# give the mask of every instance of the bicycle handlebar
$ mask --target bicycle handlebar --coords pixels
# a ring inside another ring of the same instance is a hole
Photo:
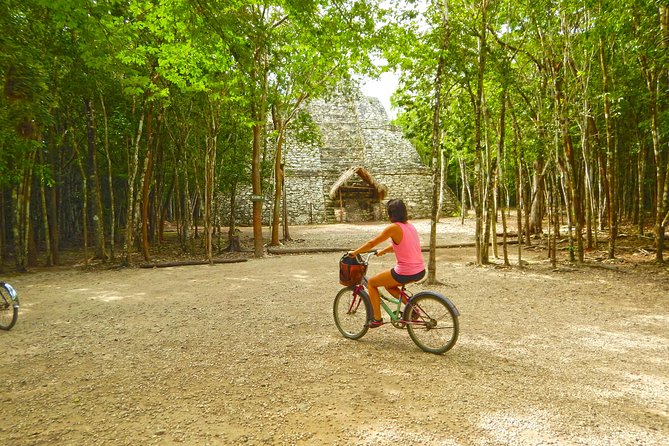
[[[360,261],[365,262],[363,263],[368,264],[370,258],[378,253],[378,249],[374,249],[363,253],[360,253],[356,256],[360,258]]]

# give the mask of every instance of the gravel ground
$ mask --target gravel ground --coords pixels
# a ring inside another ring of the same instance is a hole
[[[549,266],[542,251],[525,251],[526,269],[472,266],[473,248],[438,249],[438,277],[444,284],[430,287],[451,298],[461,312],[459,343],[444,356],[422,353],[404,331],[387,326],[371,331],[358,342],[342,338],[332,320],[332,299],[338,290],[337,263],[340,253],[275,255],[242,263],[148,269],[49,269],[6,278],[19,291],[22,301],[20,320],[12,331],[0,333],[1,406],[0,445],[141,445],[145,444],[352,445],[669,445],[669,274],[667,268],[626,261],[602,267]],[[357,246],[377,232],[381,224],[292,227],[293,241],[286,246]],[[454,220],[439,224],[439,243],[471,242],[471,222],[462,227]],[[370,266],[370,273],[392,266],[392,256],[384,256]],[[430,223],[420,221],[416,223],[425,241]],[[429,288],[418,284],[412,291]]]

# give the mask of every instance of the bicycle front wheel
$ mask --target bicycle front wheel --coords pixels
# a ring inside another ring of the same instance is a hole
[[[0,329],[5,330],[11,329],[15,324],[18,318],[18,297],[14,301],[4,286],[0,286]]]
[[[342,335],[347,338],[355,340],[360,338],[365,335],[368,330],[367,324],[371,310],[370,301],[365,291],[361,290],[355,294],[355,287],[347,287],[339,291],[334,300],[333,311],[335,324]]]
[[[451,349],[455,344],[459,335],[459,325],[457,309],[451,304],[444,297],[431,292],[426,292],[425,294],[415,295],[407,306],[404,314],[409,335],[415,344],[424,351],[437,354],[443,353]]]

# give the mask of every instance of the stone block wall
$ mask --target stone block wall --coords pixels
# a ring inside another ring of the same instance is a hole
[[[286,198],[289,208],[289,223],[302,225],[307,224],[319,224],[326,223],[325,208],[325,204],[322,193],[323,187],[323,179],[311,173],[300,175],[295,175],[291,176],[291,180],[286,182]]]

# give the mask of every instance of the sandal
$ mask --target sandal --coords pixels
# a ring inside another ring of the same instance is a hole
[[[384,323],[383,319],[375,319],[368,322],[368,327],[371,328],[376,328],[381,326],[385,324]]]

